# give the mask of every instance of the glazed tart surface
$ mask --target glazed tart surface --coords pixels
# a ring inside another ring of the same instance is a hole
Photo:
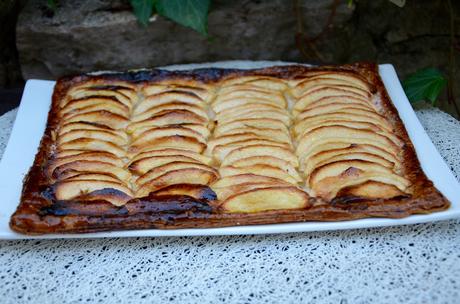
[[[421,168],[405,129],[379,77],[376,64],[360,63],[352,65],[315,67],[293,66],[274,67],[255,70],[206,69],[177,72],[159,70],[67,77],[60,79],[56,84],[46,130],[34,163],[25,180],[20,204],[9,225],[16,231],[29,234],[156,228],[215,227],[317,220],[333,221],[371,217],[386,217],[397,218],[419,213],[427,213],[446,209],[450,204],[427,178]]]

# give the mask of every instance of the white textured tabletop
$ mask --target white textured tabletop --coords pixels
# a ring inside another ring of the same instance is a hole
[[[60,303],[64,302],[157,303],[171,302],[182,303],[307,303],[460,303],[460,220],[454,220],[430,224],[385,228],[344,231],[251,236],[150,238],[23,241],[0,241],[0,303]],[[443,157],[459,179],[460,176],[460,122],[436,109],[425,107],[417,111],[417,115]],[[16,112],[14,110],[0,117],[0,153],[3,153]]]

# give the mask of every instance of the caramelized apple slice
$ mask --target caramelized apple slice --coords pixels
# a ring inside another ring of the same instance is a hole
[[[328,71],[324,71],[320,72],[318,71],[316,72],[309,72],[307,77],[295,82],[294,85],[297,88],[301,88],[305,84],[313,83],[318,80],[323,81],[326,79],[329,81],[333,80],[340,81],[349,85],[357,87],[367,91],[371,91],[371,86],[368,81],[359,75],[354,72],[348,72]]]
[[[169,163],[176,162],[191,162],[200,163],[199,161],[191,157],[180,155],[170,155],[166,156],[154,156],[138,159],[130,164],[129,168],[133,173],[138,175],[142,175],[152,169]]]
[[[143,95],[148,96],[153,95],[164,92],[180,92],[180,93],[184,92],[193,94],[197,97],[205,101],[210,98],[210,94],[209,90],[203,87],[186,85],[187,84],[172,84],[174,83],[168,84],[164,83],[160,85],[150,85],[146,86],[142,89]]]
[[[69,112],[61,116],[61,121],[66,121],[76,115],[82,115],[86,113],[92,113],[96,111],[104,111],[117,115],[126,119],[129,119],[129,112],[125,111],[126,110],[121,110],[115,107],[111,107],[103,104],[102,102],[101,104],[97,104],[89,106]]]
[[[262,183],[272,184],[272,183],[285,186],[291,186],[291,184],[281,179],[266,176],[258,175],[252,173],[248,174],[242,174],[230,176],[223,177],[210,186],[214,189],[215,188],[228,188],[239,184]]]
[[[320,127],[302,135],[299,139],[298,145],[296,151],[296,155],[303,156],[309,153],[315,146],[328,141],[344,142],[348,142],[356,144],[372,144],[394,155],[398,155],[400,149],[391,141],[386,137],[371,131],[359,129],[354,129],[342,126],[332,126],[328,127]]]
[[[394,164],[394,170],[398,171],[401,165],[400,161],[398,160],[398,156],[393,155],[393,154],[388,152],[383,149],[378,147],[371,144],[356,144],[344,141],[326,141],[314,147],[307,153],[300,157],[301,166],[301,170],[305,170],[305,165],[309,162],[311,157],[314,155],[325,152],[351,149],[354,147],[364,147],[365,151],[381,157],[390,162]]]
[[[302,181],[300,177],[297,179],[287,173],[281,169],[276,167],[265,164],[257,164],[254,165],[242,167],[224,166],[219,169],[219,172],[222,177],[245,174],[253,173],[259,175],[277,178],[292,184],[296,184]]]
[[[220,81],[219,84],[222,87],[236,86],[243,85],[247,85],[259,87],[271,90],[281,91],[286,89],[287,86],[284,81],[278,78],[266,76],[240,76],[238,77],[225,79]]]
[[[370,153],[347,153],[333,156],[329,158],[322,159],[318,159],[314,157],[309,159],[306,163],[306,167],[304,171],[305,176],[307,176],[307,180],[309,180],[309,174],[317,168],[325,165],[331,163],[342,161],[365,161],[375,163],[391,170],[395,164],[377,155],[374,155]]]
[[[247,105],[252,105],[256,106],[259,105],[263,105],[274,106],[281,109],[285,109],[287,105],[286,101],[282,102],[278,102],[274,100],[259,98],[246,98],[240,97],[238,98],[234,98],[222,100],[215,102],[212,106],[213,111],[217,113],[240,106]]]
[[[319,127],[330,126],[344,126],[352,128],[361,129],[365,129],[370,130],[375,132],[382,131],[381,127],[375,124],[367,122],[350,120],[348,119],[342,119],[332,120],[327,119],[323,120],[316,120],[309,124],[305,125],[301,132],[294,134],[298,137],[300,137],[304,134],[309,132]]]
[[[229,116],[225,117],[219,116],[217,118],[217,123],[220,124],[224,124],[229,123],[235,121],[235,117],[238,117],[238,119],[275,119],[282,122],[283,123],[287,126],[289,126],[291,122],[291,118],[286,114],[288,113],[282,113],[269,110],[255,110],[251,112],[249,112],[241,113],[236,116]]]
[[[120,180],[112,175],[100,173],[95,173],[83,172],[66,179],[66,181],[76,180],[85,181],[90,181],[94,180],[103,181],[107,181],[111,182],[120,183]]]
[[[136,185],[142,185],[149,181],[154,179],[168,172],[183,169],[191,168],[195,168],[212,172],[217,175],[219,174],[215,169],[206,165],[195,162],[186,162],[176,161],[159,166],[151,169],[144,174],[139,177],[136,181]]]
[[[192,112],[197,115],[207,120],[208,116],[206,112],[203,108],[193,105],[185,103],[177,102],[170,102],[172,103],[163,104],[158,106],[154,106],[148,110],[144,112],[133,117],[132,121],[135,122],[144,120],[155,116],[155,114],[168,110],[186,110]]]
[[[237,168],[250,166],[254,165],[267,164],[278,168],[284,171],[290,175],[297,180],[302,180],[299,174],[292,164],[284,160],[277,157],[271,156],[254,156],[252,157],[244,158],[236,161],[232,163],[232,166]]]
[[[122,136],[123,133],[117,134],[109,131],[95,130],[75,130],[64,133],[59,135],[57,140],[57,144],[60,145],[64,143],[83,138],[89,138],[107,141],[119,146],[122,146],[127,144],[128,139],[126,135]]]
[[[95,123],[107,126],[113,129],[121,129],[125,128],[128,124],[128,120],[124,117],[104,110],[100,110],[96,111],[80,114],[76,114],[73,116],[66,119],[66,123],[77,122],[84,122]]]
[[[174,184],[182,184],[187,183],[191,184],[208,185],[215,181],[219,177],[213,172],[196,168],[187,168],[185,169],[181,169],[168,172],[142,185],[136,192],[136,197],[142,197],[146,196],[150,193],[161,189]]]
[[[185,124],[167,125],[169,127],[182,127],[190,129],[197,132],[201,135],[201,137],[206,139],[209,137],[210,133],[209,129],[205,126],[201,124],[197,124],[183,123]],[[152,130],[153,130],[159,127],[156,126],[148,126],[144,127],[138,128],[129,133],[132,135],[133,139],[134,138],[141,136],[141,134],[147,131]]]
[[[370,89],[366,85],[362,85],[358,83],[354,83],[344,79],[331,78],[326,76],[317,76],[319,77],[310,78],[298,83],[292,91],[293,95],[297,97],[301,96],[306,92],[319,87],[326,86],[330,87],[335,86],[351,86],[355,88],[360,89],[370,94]]]
[[[78,161],[69,162],[56,167],[52,173],[53,177],[57,179],[65,179],[69,175],[65,173],[72,171],[72,177],[74,172],[82,172],[103,173],[112,175],[116,177],[122,181],[128,181],[132,174],[121,168],[117,167],[110,163],[107,163],[100,161],[78,160]]]
[[[70,92],[71,99],[70,97],[67,101],[68,102],[74,99],[81,99],[96,95],[98,96],[111,97],[124,104],[129,109],[131,109],[135,100],[137,99],[137,95],[135,91],[131,90],[121,90],[99,89],[81,89],[81,88]]]
[[[309,174],[313,168],[320,164],[325,164],[328,162],[332,162],[336,160],[340,160],[342,158],[347,159],[351,159],[351,157],[358,157],[358,159],[368,160],[371,158],[379,158],[373,160],[388,168],[395,168],[395,163],[382,156],[387,152],[381,149],[371,145],[364,145],[352,145],[346,148],[333,149],[329,150],[321,151],[311,155],[307,162],[305,162],[304,170],[305,174]]]
[[[337,112],[333,112],[322,115],[309,117],[304,119],[296,124],[294,128],[294,133],[299,134],[310,125],[320,122],[336,120],[346,120],[358,122],[365,122],[375,124],[383,129],[388,131],[392,133],[393,128],[383,117],[375,113],[366,111],[362,112],[357,109],[346,109],[344,108]]]
[[[287,133],[289,132],[285,124],[279,120],[273,119],[264,118],[262,119],[236,119],[235,121],[220,125],[218,124],[214,132],[214,136],[219,136],[223,135],[233,129],[240,128],[249,127],[260,128],[273,129],[283,131]]]
[[[284,109],[280,108],[277,106],[270,104],[258,104],[248,103],[250,104],[245,104],[224,110],[218,113],[217,112],[217,117],[225,117],[230,116],[236,117],[241,113],[252,112],[255,110],[270,110],[274,111],[288,115],[288,112]]]
[[[275,129],[266,128],[244,127],[232,129],[225,133],[225,135],[216,136],[215,139],[227,136],[239,135],[244,134],[249,134],[260,137],[265,138],[267,137],[279,142],[287,143],[291,143],[291,139],[288,132]]]
[[[136,129],[147,127],[151,127],[155,126],[157,127],[169,125],[185,124],[187,123],[207,125],[207,120],[197,115],[192,112],[185,110],[170,110],[158,113],[153,117],[140,121],[132,123],[128,126],[127,131],[132,134]]]
[[[241,147],[229,153],[222,163],[222,166],[230,165],[234,162],[241,159],[250,157],[255,156],[271,156],[275,155],[280,158],[288,162],[294,166],[294,167],[298,167],[299,163],[298,160],[293,153],[289,150],[285,148],[276,146],[266,145],[255,145],[253,146]]]
[[[163,188],[157,191],[152,192],[152,195],[159,196],[180,195],[184,195],[192,197],[196,199],[201,200],[213,201],[216,199],[216,195],[210,187],[204,185],[190,184],[175,184]]]
[[[327,177],[317,181],[313,184],[312,188],[316,196],[324,198],[326,200],[330,200],[337,196],[337,193],[343,189],[372,181],[394,186],[402,192],[406,192],[406,190],[410,185],[409,181],[398,175],[391,173],[384,174],[379,172],[371,171],[364,171],[354,168],[350,168],[350,169],[343,171],[340,175]]]
[[[243,183],[237,184],[227,187],[220,188],[216,187],[213,187],[213,190],[216,194],[219,201],[223,201],[229,197],[239,193],[246,192],[252,190],[263,188],[275,187],[278,186],[283,186],[283,184],[278,183],[274,182],[270,183],[268,182],[264,182],[266,183]]]
[[[341,188],[339,192],[337,193],[337,197],[345,196],[348,197],[360,197],[370,199],[386,199],[393,198],[399,196],[406,195],[406,194],[393,185],[390,185],[379,182],[372,181],[368,181],[361,184],[355,185],[348,187]]]
[[[206,148],[206,144],[197,140],[196,138],[192,137],[185,136],[179,135],[170,135],[172,136],[167,136],[155,138],[142,143],[132,144],[129,149],[130,154],[136,154],[142,152],[148,151],[152,148],[172,148],[185,149],[194,152],[200,153]]]
[[[349,169],[353,171],[353,170],[357,169],[361,171],[378,173],[382,175],[389,175],[393,174],[392,170],[379,164],[370,161],[360,160],[342,160],[340,161],[332,162],[318,167],[313,170],[310,176],[309,181],[310,185],[313,185],[319,181],[325,178],[334,176],[338,176]]]
[[[289,145],[290,143],[286,141],[282,141],[276,138],[272,140],[268,134],[264,136],[265,135],[260,135],[253,133],[240,133],[220,136],[209,141],[207,147],[208,155],[213,151],[214,147],[222,145],[225,146],[236,142],[240,142],[246,140],[255,140],[253,139],[262,140],[270,140],[271,142],[275,142],[280,143],[284,145]]]
[[[364,99],[368,99],[372,96],[371,95],[370,91],[362,89],[352,85],[336,85],[332,86],[327,84],[321,84],[323,85],[318,85],[304,91],[301,96],[300,98],[314,94],[322,90],[328,90],[332,88],[335,89],[341,90],[355,94],[360,96]]]
[[[76,150],[95,151],[106,152],[111,153],[119,157],[124,157],[126,154],[125,150],[122,149],[118,146],[110,142],[89,138],[80,138],[62,144],[58,146],[57,151],[72,150]]]
[[[314,102],[309,104],[304,110],[304,111],[310,109],[315,108],[319,106],[322,106],[338,104],[347,104],[353,106],[357,106],[372,111],[377,112],[377,109],[370,99],[365,102],[364,100],[360,99],[353,98],[348,96],[333,96],[331,97],[324,97]]]
[[[228,92],[222,92],[224,93],[219,92],[216,98],[212,104],[218,103],[222,101],[237,98],[263,98],[272,100],[278,104],[282,104],[286,105],[286,102],[281,92],[272,91],[268,91],[258,88],[252,88],[237,90],[232,90]]]
[[[185,92],[164,92],[153,95],[147,96],[142,102],[138,104],[134,110],[134,116],[141,114],[150,109],[161,105],[173,102],[179,102],[197,106],[202,108],[206,108],[206,103],[195,95],[196,94]]]
[[[110,132],[115,135],[123,136],[124,137],[126,136],[125,132],[124,132],[120,130],[115,130],[111,128],[106,126],[93,123],[81,122],[74,122],[70,123],[65,123],[59,127],[58,132],[58,134],[61,134],[76,130],[76,131],[87,130],[93,130],[97,131],[101,130],[106,132]]]
[[[313,103],[322,98],[327,97],[339,96],[342,98],[351,97],[355,99],[361,99],[365,102],[368,102],[369,99],[364,98],[362,95],[345,90],[332,87],[328,88],[318,89],[308,93],[308,94],[300,97],[295,104],[293,109],[295,114],[302,111],[309,105]]]
[[[201,163],[209,165],[212,161],[212,159],[211,158],[198,153],[187,150],[182,149],[168,148],[153,148],[150,150],[136,155],[132,160],[133,161],[143,158],[155,156],[163,156],[180,155],[189,157],[194,159]]]
[[[296,187],[272,187],[255,189],[233,195],[224,200],[220,206],[225,212],[232,213],[252,213],[273,210],[303,209],[310,207],[309,196],[304,192]]]
[[[130,189],[120,183],[106,181],[92,180],[73,180],[69,181],[64,181],[58,182],[55,186],[55,195],[58,200],[66,200],[75,199],[79,197],[83,197],[86,200],[104,199],[117,206],[120,206],[124,204],[132,198]]]
[[[205,144],[206,142],[205,138],[202,137],[200,133],[188,128],[177,126],[171,127],[170,125],[165,127],[160,127],[153,129],[148,130],[142,133],[137,137],[133,137],[134,139],[131,144],[135,146],[138,145],[142,145],[151,141],[158,138],[172,136],[183,136],[192,137],[201,142]]]
[[[402,140],[398,137],[392,133],[388,131],[383,129],[379,126],[371,123],[365,122],[347,120],[337,121],[339,120],[332,121],[326,120],[324,121],[316,121],[313,125],[313,123],[304,129],[302,131],[297,137],[301,139],[303,135],[321,127],[333,127],[337,126],[350,128],[353,129],[358,129],[371,131],[386,137],[393,142],[396,146],[402,146],[403,144]]]
[[[296,121],[300,121],[306,118],[312,117],[316,117],[320,115],[325,115],[329,113],[340,112],[345,109],[350,111],[354,111],[357,109],[362,110],[358,113],[368,114],[369,112],[378,115],[377,112],[373,111],[366,107],[358,104],[351,104],[344,102],[346,103],[339,103],[322,105],[304,110],[295,117]]]
[[[117,157],[112,154],[104,152],[94,152],[82,151],[78,152],[69,154],[58,152],[58,158],[51,160],[48,164],[47,170],[49,175],[53,172],[55,168],[64,164],[69,163],[75,161],[83,160],[94,161],[101,161],[105,163],[109,163],[115,166],[120,167],[124,166],[123,162]],[[75,151],[74,149],[70,151]],[[62,152],[67,152],[66,150]]]
[[[282,147],[290,151],[291,146],[287,144],[269,140],[263,139],[250,139],[248,140],[243,140],[235,142],[222,145],[215,146],[213,150],[213,156],[221,162],[225,159],[228,154],[233,151],[242,147],[253,146],[258,145],[273,146]]]
[[[72,99],[68,101],[64,107],[59,111],[63,114],[65,114],[82,109],[93,106],[100,106],[102,110],[105,106],[110,109],[114,108],[117,109],[123,113],[127,113],[130,111],[130,107],[119,101],[114,97],[100,96],[94,95],[96,96],[88,96],[83,98],[77,99]]]
[[[238,92],[242,91],[247,92],[257,92],[262,93],[265,95],[269,95],[273,93],[277,94],[281,94],[278,91],[268,88],[254,86],[248,83],[236,83],[232,85],[220,87],[218,91],[218,95],[221,96],[226,96],[227,94],[231,94],[238,91]]]

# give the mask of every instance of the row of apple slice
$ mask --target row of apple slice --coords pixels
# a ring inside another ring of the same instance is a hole
[[[131,143],[129,149],[130,162],[128,167],[134,176],[132,185],[137,197],[143,197],[152,193],[164,195],[169,194],[180,194],[200,198],[203,194],[203,188],[218,179],[219,174],[211,165],[211,158],[201,155],[205,148],[210,132],[208,128],[209,122],[206,99],[211,96],[207,87],[199,83],[190,81],[185,83],[178,82],[170,83],[166,82],[156,85],[145,85],[142,90],[146,97],[135,107],[130,124],[127,129],[131,137]]]
[[[219,171],[221,178],[211,186],[216,193],[220,203],[220,208],[226,212],[243,213],[248,213],[272,210],[304,208],[308,206],[308,195],[298,188],[298,183],[302,181],[297,170],[298,161],[294,154],[289,130],[292,120],[287,109],[288,104],[283,94],[285,83],[278,79],[263,76],[259,77],[252,76],[247,78],[231,79],[220,83],[220,88],[211,105],[214,112],[216,125],[213,133],[214,137],[208,143],[206,154],[212,156],[220,165]]]
[[[401,154],[403,143],[394,133],[392,126],[386,118],[378,113],[373,103],[374,95],[371,88],[364,79],[353,73],[329,73],[313,74],[304,80],[298,82],[292,91],[296,99],[293,112],[295,117],[294,135],[297,143],[296,152],[300,162],[300,167],[305,177],[306,187],[310,190],[310,194],[330,200],[339,195],[352,195],[373,198],[386,198],[404,194],[409,185],[408,180],[402,177],[401,164]]]
[[[132,198],[134,194],[129,184],[131,177],[130,172],[125,169],[126,150],[130,139],[124,130],[129,124],[131,112],[136,104],[137,96],[136,88],[132,84],[120,82],[100,84],[96,82],[88,82],[83,85],[72,88],[60,104],[60,125],[57,130],[56,137],[55,157],[48,163],[47,172],[50,179],[55,182],[55,195],[58,200],[80,199],[85,200],[105,200],[117,205],[122,205]]]

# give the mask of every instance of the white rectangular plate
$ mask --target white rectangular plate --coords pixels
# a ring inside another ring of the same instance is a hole
[[[2,202],[0,206],[0,239],[59,238],[130,237],[136,237],[216,235],[255,234],[334,230],[400,225],[420,223],[450,219],[460,217],[460,186],[419,122],[409,102],[406,97],[392,65],[387,64],[379,66],[379,71],[389,95],[394,103],[414,145],[423,169],[428,177],[433,181],[435,185],[450,201],[452,205],[448,210],[425,215],[415,215],[401,219],[390,219],[376,218],[336,222],[313,222],[246,226],[219,228],[195,229],[157,230],[156,229],[106,232],[86,234],[75,234],[47,235],[30,237],[13,232],[9,227],[9,219],[19,203],[23,179],[32,164],[44,131],[54,85],[54,81],[31,80],[27,82],[9,142],[0,165],[0,192],[2,196]],[[252,68],[256,65],[238,62],[225,62],[220,64],[212,64],[212,66],[246,68]],[[257,67],[275,65],[280,63],[273,63],[257,64]],[[211,66],[207,65],[192,66],[193,68]],[[174,68],[184,69],[184,66],[175,66]]]

